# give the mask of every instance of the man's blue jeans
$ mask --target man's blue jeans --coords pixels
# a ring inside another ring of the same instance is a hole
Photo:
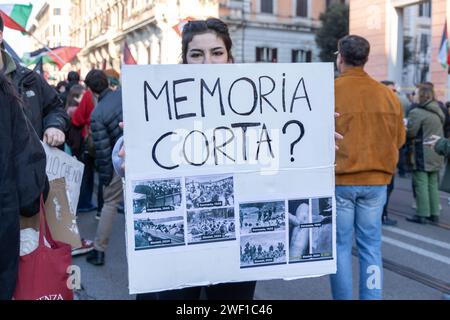
[[[352,284],[352,254],[353,232],[355,228],[356,242],[358,248],[360,269],[359,290],[359,297],[364,300],[373,299],[382,299],[383,270],[381,252],[381,218],[384,205],[386,201],[386,185],[382,186],[336,186],[336,209],[337,273],[331,276],[331,283],[333,298],[349,300],[353,299]]]

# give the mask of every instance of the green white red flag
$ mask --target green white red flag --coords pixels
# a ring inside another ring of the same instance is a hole
[[[0,4],[0,14],[6,27],[26,33],[26,27],[27,23],[32,11],[32,4],[27,5],[19,4]]]

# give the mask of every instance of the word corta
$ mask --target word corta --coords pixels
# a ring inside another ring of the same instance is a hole
[[[208,152],[207,157],[200,162],[194,162],[186,153],[186,148],[183,148],[184,157],[187,163],[194,166],[203,166],[209,158],[209,153],[213,154],[217,166],[217,154],[221,153],[231,160],[236,160],[223,152],[224,147],[232,142],[235,137],[233,130],[241,130],[243,139],[243,159],[247,161],[246,146],[246,133],[248,128],[261,127],[261,138],[258,142],[258,149],[255,160],[258,160],[260,144],[266,143],[270,152],[270,156],[274,158],[272,143],[266,123],[259,121],[247,121],[265,113],[269,112],[293,114],[298,101],[303,101],[303,105],[307,105],[307,111],[312,111],[311,105],[303,76],[296,79],[295,89],[287,93],[286,82],[286,75],[284,72],[279,80],[265,75],[252,79],[244,76],[233,81],[225,87],[220,77],[209,83],[201,78],[184,78],[165,82],[157,87],[147,81],[143,82],[145,120],[149,122],[152,115],[152,110],[157,102],[167,106],[167,119],[174,121],[189,118],[195,118],[207,120],[208,114],[207,108],[218,108],[222,117],[230,115],[242,117],[243,121],[220,126],[213,129],[213,135],[211,140],[200,130],[192,130],[183,137],[185,142],[194,135],[198,135],[203,142],[205,148]],[[158,145],[165,139],[172,138],[179,133],[170,131],[164,133],[157,139],[152,148],[152,158],[159,167],[169,170],[177,168],[180,164],[164,164],[159,161],[158,154]],[[187,103],[195,97],[191,95],[199,95],[199,109],[197,113],[193,112],[185,113],[181,111],[183,102]],[[305,128],[300,121],[293,119],[286,122],[282,128],[284,135],[288,126],[294,124],[300,128],[300,135],[295,144],[305,135]],[[231,133],[231,138],[224,143],[217,145],[215,135],[224,133],[224,131]],[[181,95],[180,90],[189,91],[189,95]],[[216,100],[215,106],[211,106],[211,98]],[[249,101],[248,105],[242,107],[242,101]],[[207,104],[204,99],[209,96]],[[249,96],[242,97],[244,92]],[[290,151],[292,155],[293,144]]]

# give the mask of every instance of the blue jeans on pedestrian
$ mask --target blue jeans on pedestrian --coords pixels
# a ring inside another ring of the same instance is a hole
[[[337,258],[337,273],[331,276],[331,283],[333,298],[340,300],[353,300],[352,283],[352,256],[353,230],[355,229],[356,242],[358,249],[360,270],[359,277],[359,297],[363,300],[371,300],[382,299],[383,270],[381,252],[381,218],[386,198],[386,186],[336,186],[336,236]]]

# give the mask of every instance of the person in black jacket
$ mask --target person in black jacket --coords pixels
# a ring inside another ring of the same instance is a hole
[[[24,110],[39,138],[49,145],[54,147],[62,145],[65,140],[65,133],[68,129],[69,123],[69,118],[65,111],[62,102],[59,98],[57,92],[37,73],[22,66],[9,55],[5,50],[1,49],[0,56],[0,68],[12,81],[16,89],[21,96],[24,103]],[[0,16],[0,43],[3,43],[3,21]]]
[[[46,158],[44,150],[36,134],[24,113],[21,99],[10,80],[5,76],[4,72],[0,72],[0,198],[0,300],[8,300],[12,299],[17,276],[18,268],[20,242],[19,213],[25,216],[31,216],[39,212],[40,196],[46,186],[46,176],[45,172]]]
[[[113,91],[109,88],[108,78],[104,72],[100,70],[91,70],[87,75],[85,79],[86,84],[98,99],[98,103],[91,115],[91,129],[95,147],[95,161],[99,175],[99,182],[103,187],[103,198],[104,202],[100,217],[94,244],[94,249],[87,257],[87,261],[94,265],[104,265],[105,253],[111,232],[114,218],[117,213],[118,204],[122,201],[123,197],[122,182],[120,177],[114,172],[111,154],[116,141],[123,135],[123,130],[118,126],[122,119],[122,94],[120,89]]]

